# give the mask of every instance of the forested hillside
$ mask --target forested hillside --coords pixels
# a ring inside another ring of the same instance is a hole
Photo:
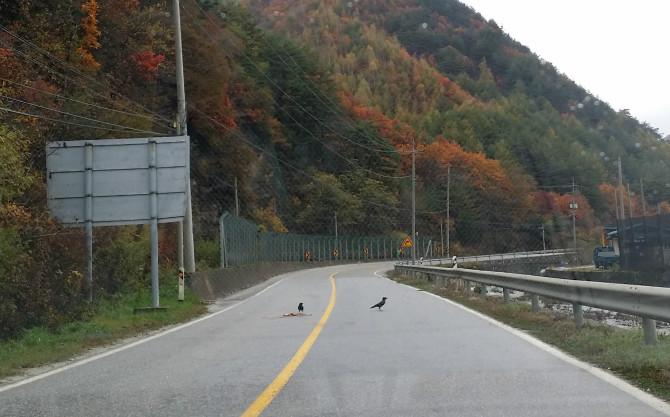
[[[281,34],[312,51],[331,72],[341,107],[356,121],[368,120],[382,138],[393,144],[402,160],[398,173],[408,173],[410,141],[415,141],[418,149],[417,166],[422,224],[429,228],[445,219],[446,170],[452,166],[451,225],[456,229],[459,242],[477,246],[494,241],[497,248],[507,240],[510,249],[524,244],[524,234],[537,241],[534,225],[551,222],[556,233],[562,228],[560,219],[569,217],[573,180],[576,185],[577,218],[583,237],[601,222],[610,223],[614,220],[613,188],[619,156],[622,162],[624,185],[631,184],[630,194],[624,189],[624,205],[636,215],[642,215],[641,186],[646,190],[646,206],[663,210],[668,194],[667,182],[669,150],[655,129],[632,118],[626,111],[617,112],[511,38],[492,21],[487,23],[478,13],[456,1],[324,1],[302,2],[253,0],[246,2],[266,36]],[[406,183],[399,183],[401,217],[404,221],[402,208],[407,208]],[[285,51],[272,48],[281,65]],[[488,170],[471,162],[480,160],[487,163]],[[479,236],[478,242],[468,241],[473,234]],[[475,177],[481,173],[489,183]],[[224,17],[220,25],[229,25]],[[317,114],[313,120],[325,120]]]
[[[595,97],[503,32],[496,24],[455,0],[415,0],[209,1],[183,0],[181,10],[196,244],[199,269],[216,266],[217,218],[225,211],[235,212],[237,191],[240,216],[261,225],[262,230],[332,236],[336,214],[340,235],[403,236],[411,230],[411,160],[414,152],[417,178],[417,231],[439,240],[442,227],[449,230],[454,253],[475,253],[541,249],[544,230],[549,247],[566,247],[572,244],[572,202],[575,198],[579,242],[591,246],[601,226],[614,222],[615,160],[622,158],[625,212],[642,213],[642,186],[648,214],[669,210],[670,147],[661,141],[657,131]],[[27,326],[58,323],[87,315],[88,307],[80,302],[84,269],[84,240],[80,230],[63,228],[49,217],[46,201],[45,147],[48,141],[165,136],[175,134],[176,88],[172,2],[145,0],[0,0],[0,151],[5,162],[0,168],[0,337],[12,335]],[[114,227],[95,229],[95,291],[99,297],[148,285],[148,237],[146,227]],[[175,225],[161,225],[161,266],[174,267]]]

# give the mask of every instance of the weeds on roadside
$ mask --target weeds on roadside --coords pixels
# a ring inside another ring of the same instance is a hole
[[[151,292],[146,290],[141,290],[134,293],[116,296],[113,300],[101,300],[95,303],[94,312],[90,320],[67,323],[54,329],[40,327],[27,330],[18,338],[0,343],[0,378],[18,374],[24,369],[66,360],[89,349],[105,345],[124,338],[140,334],[172,324],[183,322],[206,312],[207,308],[196,296],[186,289],[184,303],[177,302],[177,286],[167,286],[160,289],[161,307],[166,307],[166,311],[137,314],[133,313],[134,308],[138,308],[151,306]]]

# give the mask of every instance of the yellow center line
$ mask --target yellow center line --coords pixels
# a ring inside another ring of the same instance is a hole
[[[287,383],[304,359],[316,340],[328,319],[334,306],[336,295],[336,288],[334,280],[334,273],[330,277],[332,289],[330,301],[324,313],[315,327],[305,341],[285,367],[260,395],[246,410],[241,417],[258,417]]]

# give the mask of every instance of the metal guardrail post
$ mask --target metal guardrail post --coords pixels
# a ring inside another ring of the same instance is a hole
[[[510,301],[510,290],[507,288],[503,288],[503,302],[504,304],[508,304]]]
[[[572,303],[573,309],[574,321],[577,328],[579,328],[583,327],[584,323],[583,312],[583,306],[580,304],[576,303]]]
[[[656,345],[657,341],[656,322],[654,319],[643,318],[642,321],[642,329],[643,327],[645,345],[650,346]]]
[[[657,340],[655,320],[670,322],[670,311],[667,306],[670,302],[670,288],[623,284],[583,281],[575,281],[530,275],[499,272],[420,266],[408,266],[400,267],[398,263],[395,270],[413,277],[429,273],[448,279],[464,279],[466,284],[466,292],[470,294],[473,281],[482,285],[481,297],[486,298],[487,285],[518,290],[530,294],[533,312],[539,311],[539,295],[554,299],[562,300],[572,303],[575,323],[578,327],[583,325],[583,309],[584,305],[642,317],[645,343],[653,346]]]
[[[539,296],[536,294],[532,294],[531,297],[531,311],[534,313],[538,313],[540,309],[539,300]]]

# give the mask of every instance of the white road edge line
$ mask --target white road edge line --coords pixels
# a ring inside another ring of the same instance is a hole
[[[580,360],[526,333],[507,325],[481,313],[448,299],[426,291],[420,291],[425,293],[462,309],[510,332],[537,347],[559,358],[568,363],[584,370],[590,373],[632,396],[667,416],[670,416],[670,405],[658,398],[636,387],[614,375]],[[404,284],[399,284],[415,290],[416,288]]]
[[[94,361],[117,353],[156,339],[163,336],[211,318],[230,310],[261,294],[285,280],[288,276],[267,287],[255,294],[233,305],[205,316],[169,329],[159,333],[128,344],[76,362],[24,379],[12,384],[0,387],[0,393],[28,384],[47,377]]]

